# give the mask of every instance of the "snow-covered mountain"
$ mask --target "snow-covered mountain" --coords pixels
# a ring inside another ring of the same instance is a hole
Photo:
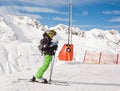
[[[39,63],[41,64],[42,58],[39,51],[37,47],[39,43],[39,41],[42,37],[43,32],[49,29],[54,29],[56,30],[58,34],[55,39],[59,40],[59,46],[56,56],[56,58],[63,44],[67,43],[68,38],[67,34],[68,26],[66,25],[60,24],[56,26],[48,28],[48,27],[46,24],[45,26],[41,24],[41,23],[34,19],[26,16],[19,16],[7,15],[5,16],[0,16],[0,60],[0,76],[6,74],[8,74],[24,70],[30,70],[36,68]],[[83,31],[76,27],[72,27],[72,35],[73,33],[72,40],[73,38],[72,42],[74,45],[74,61],[82,62],[83,60],[85,50],[96,51],[103,51],[111,53],[120,53],[120,34],[118,31],[114,30],[109,30],[93,29],[89,31]]]
[[[0,19],[0,52],[0,75],[12,73],[17,71],[21,71],[23,69],[31,69],[32,66],[35,62],[39,61],[40,57],[39,52],[37,48],[37,45],[39,45],[35,43],[39,43],[40,37],[41,39],[42,34],[47,28],[47,26],[44,26],[40,24],[40,23],[33,19],[25,16],[13,16],[9,15],[7,16],[1,16]],[[33,64],[31,64],[32,62]]]

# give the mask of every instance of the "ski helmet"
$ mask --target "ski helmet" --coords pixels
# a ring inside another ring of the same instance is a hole
[[[54,30],[49,30],[48,32],[47,30],[47,35],[51,38],[56,35],[56,31]]]

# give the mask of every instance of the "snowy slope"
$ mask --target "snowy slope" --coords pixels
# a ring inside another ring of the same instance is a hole
[[[46,88],[46,85],[40,85],[36,83],[17,82],[18,77],[31,78],[38,68],[43,62],[43,57],[41,56],[39,51],[37,47],[42,36],[45,30],[49,29],[48,27],[43,25],[34,19],[24,16],[17,16],[7,15],[5,16],[0,16],[0,70],[0,91],[33,91],[33,89],[37,91],[46,91],[51,90],[55,91],[60,89],[64,91],[68,90],[71,91],[78,91],[78,89],[85,91],[119,91],[120,87],[120,73],[119,75],[120,66],[118,65],[93,65],[81,64],[83,61],[85,50],[87,50],[97,52],[102,51],[108,53],[120,53],[120,33],[115,30],[107,30],[93,29],[89,31],[83,31],[76,27],[72,28],[73,37],[72,35],[74,47],[74,58],[73,62],[69,63],[59,62],[57,56],[59,52],[63,45],[63,44],[67,43],[68,38],[67,33],[68,26],[62,24],[49,28],[51,29],[55,29],[56,30],[58,34],[57,35],[54,39],[54,41],[59,40],[59,47],[57,53],[56,51],[54,79],[57,80],[69,81],[70,85],[69,87],[59,86],[54,86],[48,85]],[[46,78],[49,78],[49,70],[48,70],[45,75]]]
[[[1,75],[17,72],[22,70],[23,69],[31,69],[34,65],[34,63],[38,62],[40,58],[41,57],[39,52],[37,46],[41,37],[42,37],[42,34],[47,27],[45,27],[33,19],[30,18],[25,16],[12,16],[8,15],[3,17],[1,15],[0,22],[0,48],[2,51],[0,53],[0,75]]]
[[[69,63],[56,65],[54,66],[54,70],[52,78],[52,80],[63,81],[63,82],[66,81],[69,83],[69,86],[53,85],[45,84],[33,83],[22,81],[18,81],[18,78],[32,78],[30,77],[34,74],[35,70],[33,71],[34,70],[25,71],[18,73],[7,76],[1,77],[0,80],[0,91],[36,91],[72,91],[120,91],[120,74],[119,69],[120,71],[120,65],[98,65],[100,64],[93,65],[85,64],[81,64],[77,62],[73,62],[75,63]],[[49,68],[48,70],[44,76],[45,77],[48,79],[49,79]]]
[[[17,71],[21,71],[24,69],[32,69],[36,63],[37,62],[41,62],[40,59],[41,57],[39,51],[37,47],[39,43],[39,41],[42,37],[43,32],[48,29],[48,27],[43,25],[34,19],[26,16],[17,16],[7,15],[5,16],[0,16],[0,50],[1,48],[0,57],[0,75],[2,75],[12,73]],[[76,27],[73,27],[72,29],[73,37],[72,35],[74,47],[74,61],[77,61],[82,63],[84,55],[85,50],[96,51],[100,51],[112,53],[120,53],[120,35],[118,31],[112,30],[106,31],[98,29],[93,29],[89,31],[83,31]],[[58,25],[49,29],[54,29],[56,30],[58,34],[55,39],[55,40],[59,40],[59,47],[57,52],[56,55],[57,56],[62,47],[65,42],[66,44],[68,39],[67,32],[68,26],[61,24]]]
[[[102,52],[115,54],[120,53],[120,33],[118,31],[114,30],[105,30],[97,29],[93,29],[89,31],[83,31],[76,27],[73,27],[72,30],[72,35],[73,33],[72,39],[73,39],[72,41],[74,45],[74,60],[77,61],[81,62],[81,63],[83,62],[83,58],[85,53],[85,50],[96,52]],[[63,36],[63,35],[68,33],[67,32],[68,27],[66,25],[60,24],[56,26],[51,28],[51,29],[55,29],[59,34],[60,38],[61,39],[59,43],[60,47],[59,46],[58,52],[59,52],[61,48],[63,45],[63,44],[67,43],[68,37],[67,35]]]

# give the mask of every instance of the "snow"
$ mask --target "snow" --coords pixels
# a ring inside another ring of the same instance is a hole
[[[54,70],[52,78],[54,80],[62,81],[66,81],[69,82],[69,86],[53,85],[45,84],[33,83],[21,81],[22,82],[17,82],[17,79],[20,78],[30,78],[34,72],[35,71],[29,70],[31,71],[24,71],[16,74],[8,75],[10,76],[5,76],[0,78],[1,85],[0,86],[0,91],[34,91],[32,90],[39,91],[61,91],[59,90],[66,91],[79,91],[77,90],[84,91],[116,91],[120,91],[120,72],[119,74],[120,66],[118,65],[98,65],[100,64],[93,65],[85,64],[81,64],[77,62],[76,63],[72,63],[58,64],[54,66]],[[47,72],[45,75],[45,77],[49,79],[49,68]]]
[[[119,53],[120,55],[120,33],[115,30],[109,30],[93,29],[89,31],[83,31],[76,27],[72,28],[73,37],[72,35],[73,40],[72,42],[74,45],[74,57],[72,62],[67,62],[59,61],[58,57],[57,57],[63,45],[63,44],[67,43],[68,38],[67,33],[68,26],[61,24],[50,28],[51,29],[55,29],[58,33],[56,37],[55,36],[53,40],[54,42],[58,40],[59,40],[58,49],[56,53],[55,60],[54,58],[55,62],[52,79],[54,80],[63,81],[67,81],[69,84],[69,86],[65,86],[55,85],[45,84],[33,83],[22,81],[18,81],[18,78],[32,78],[32,77],[40,66],[42,65],[43,61],[43,57],[40,53],[37,46],[38,46],[40,40],[45,30],[49,30],[47,25],[44,26],[40,23],[34,19],[29,17],[23,16],[19,16],[7,15],[5,16],[0,16],[0,85],[0,91],[34,91],[32,90],[39,91],[57,91],[61,90],[64,91],[95,91],[120,91],[120,74],[119,69],[120,71],[120,65],[118,64],[81,64],[83,63],[84,55],[86,50],[94,52],[101,52],[112,53],[114,54]],[[50,69],[50,67],[44,75],[45,78],[49,79]]]

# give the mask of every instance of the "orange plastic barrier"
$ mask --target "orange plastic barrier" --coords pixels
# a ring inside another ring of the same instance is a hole
[[[73,44],[64,44],[58,56],[59,60],[62,61],[72,61],[73,59]]]

